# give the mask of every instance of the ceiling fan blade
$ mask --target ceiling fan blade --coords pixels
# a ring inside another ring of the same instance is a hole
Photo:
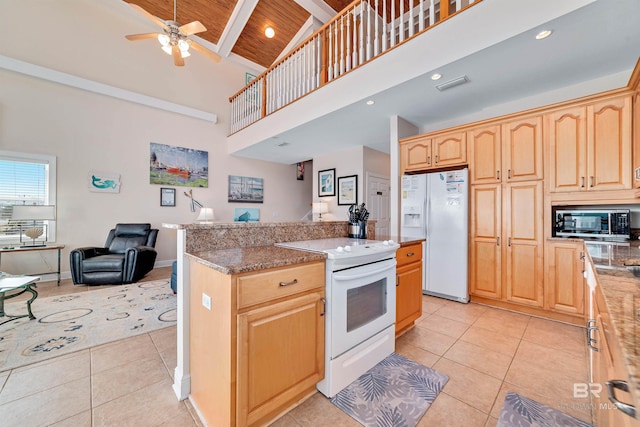
[[[219,55],[210,50],[206,48],[200,44],[192,40],[189,40],[190,44],[191,47],[198,52],[203,54],[208,57],[215,62],[220,62],[221,58]]]
[[[126,35],[125,38],[131,41],[133,41],[145,39],[157,39],[157,38],[159,34],[157,33],[145,33],[143,34],[138,34]]]
[[[173,45],[172,48],[172,55],[174,60],[174,64],[177,66],[184,66],[184,59],[183,59],[179,48],[177,45]]]
[[[202,32],[207,31],[206,27],[201,23],[198,21],[193,21],[193,22],[183,25],[179,27],[179,31],[184,35],[187,36],[198,33]]]
[[[143,15],[163,28],[168,28],[165,22],[156,17],[141,7],[135,4],[131,3],[129,3],[130,6]]]

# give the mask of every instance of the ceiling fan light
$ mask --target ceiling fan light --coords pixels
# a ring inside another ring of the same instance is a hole
[[[189,47],[190,47],[189,43],[185,40],[179,40],[178,42],[178,46],[182,53],[188,53]]]
[[[166,53],[170,55],[172,55],[172,50],[171,46],[167,45],[163,46],[162,45],[162,50]]]
[[[180,53],[181,53],[181,57],[184,58],[191,56],[190,52],[187,50],[181,50]]]
[[[158,40],[163,47],[166,46],[168,46],[170,42],[170,38],[168,35],[164,34],[158,34],[157,39],[158,37]]]

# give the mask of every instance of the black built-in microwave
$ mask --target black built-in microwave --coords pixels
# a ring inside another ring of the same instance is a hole
[[[630,239],[631,234],[630,223],[630,210],[626,209],[617,209],[613,210],[609,209],[596,210],[577,209],[573,210],[555,210],[555,236],[562,237],[588,237],[606,239]]]

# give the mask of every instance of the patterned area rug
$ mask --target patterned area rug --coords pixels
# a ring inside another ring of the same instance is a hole
[[[507,392],[497,425],[496,427],[555,427],[559,426],[566,427],[592,427],[592,425],[552,408],[520,395],[513,392]]]
[[[26,317],[0,325],[0,372],[61,355],[174,325],[176,324],[176,297],[173,293],[167,280],[157,280],[59,296],[38,298],[33,303],[31,308],[37,320],[30,320]],[[13,314],[26,313],[26,303],[18,301],[5,304],[6,312]]]
[[[447,376],[397,354],[393,353],[365,373],[331,399],[332,403],[364,426],[414,427],[428,409],[448,380]]]

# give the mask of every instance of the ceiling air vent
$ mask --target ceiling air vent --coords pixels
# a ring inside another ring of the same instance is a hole
[[[468,76],[464,75],[462,76],[448,81],[435,86],[439,91],[443,91],[463,84],[469,82]]]
[[[291,144],[287,142],[283,142],[276,145],[279,147],[284,147],[289,145]]]

